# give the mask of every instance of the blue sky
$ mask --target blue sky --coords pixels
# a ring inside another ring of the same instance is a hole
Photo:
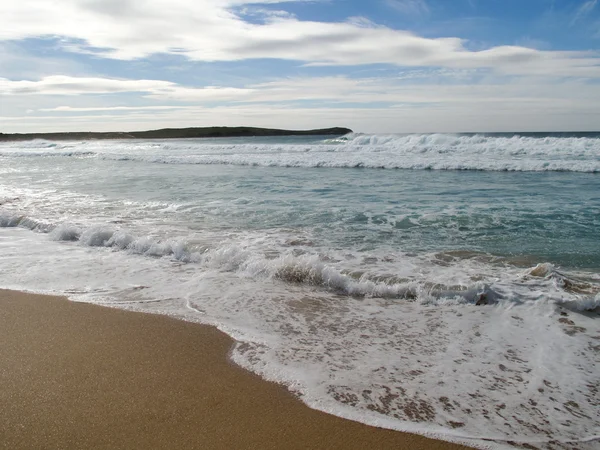
[[[260,3],[238,0],[11,0],[0,3],[0,132],[137,130],[166,127],[241,125],[293,128],[345,126],[368,133],[417,132],[584,130],[600,130],[600,4],[600,0],[315,0],[311,1],[271,0]]]

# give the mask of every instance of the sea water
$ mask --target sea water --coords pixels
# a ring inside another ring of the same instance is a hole
[[[284,383],[309,406],[364,423],[491,447],[527,445],[531,448],[597,448],[600,425],[600,136],[592,134],[414,135],[349,135],[338,138],[310,137],[59,142],[37,141],[0,143],[0,287],[68,295],[73,300],[166,315],[219,327],[237,341],[230,358],[264,378]]]

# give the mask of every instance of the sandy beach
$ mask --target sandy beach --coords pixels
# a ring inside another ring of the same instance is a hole
[[[233,340],[214,328],[175,320],[167,317],[137,313],[72,302],[62,298],[0,290],[0,426],[0,448],[10,449],[109,448],[295,449],[459,449],[464,447],[419,436],[375,428],[342,419],[308,408],[281,386],[267,382],[229,362],[227,356]]]

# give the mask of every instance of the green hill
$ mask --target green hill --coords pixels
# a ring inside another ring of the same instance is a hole
[[[278,136],[343,135],[353,131],[349,129],[337,127],[333,128],[306,130],[288,130],[248,127],[196,127],[190,128],[173,129],[169,128],[156,130],[127,132],[68,132],[46,133],[6,134],[0,132],[0,141],[17,141],[38,139],[53,140],[81,140],[104,139],[159,139],[192,138],[237,137],[266,136]]]

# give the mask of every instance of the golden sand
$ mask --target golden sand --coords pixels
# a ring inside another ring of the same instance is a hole
[[[349,421],[308,408],[281,386],[267,382],[229,362],[226,357],[233,340],[214,328],[175,320],[167,317],[136,313],[71,302],[65,299],[0,290],[0,449],[80,449],[95,448],[118,449],[369,449],[459,449],[464,447],[415,435],[380,429]]]

